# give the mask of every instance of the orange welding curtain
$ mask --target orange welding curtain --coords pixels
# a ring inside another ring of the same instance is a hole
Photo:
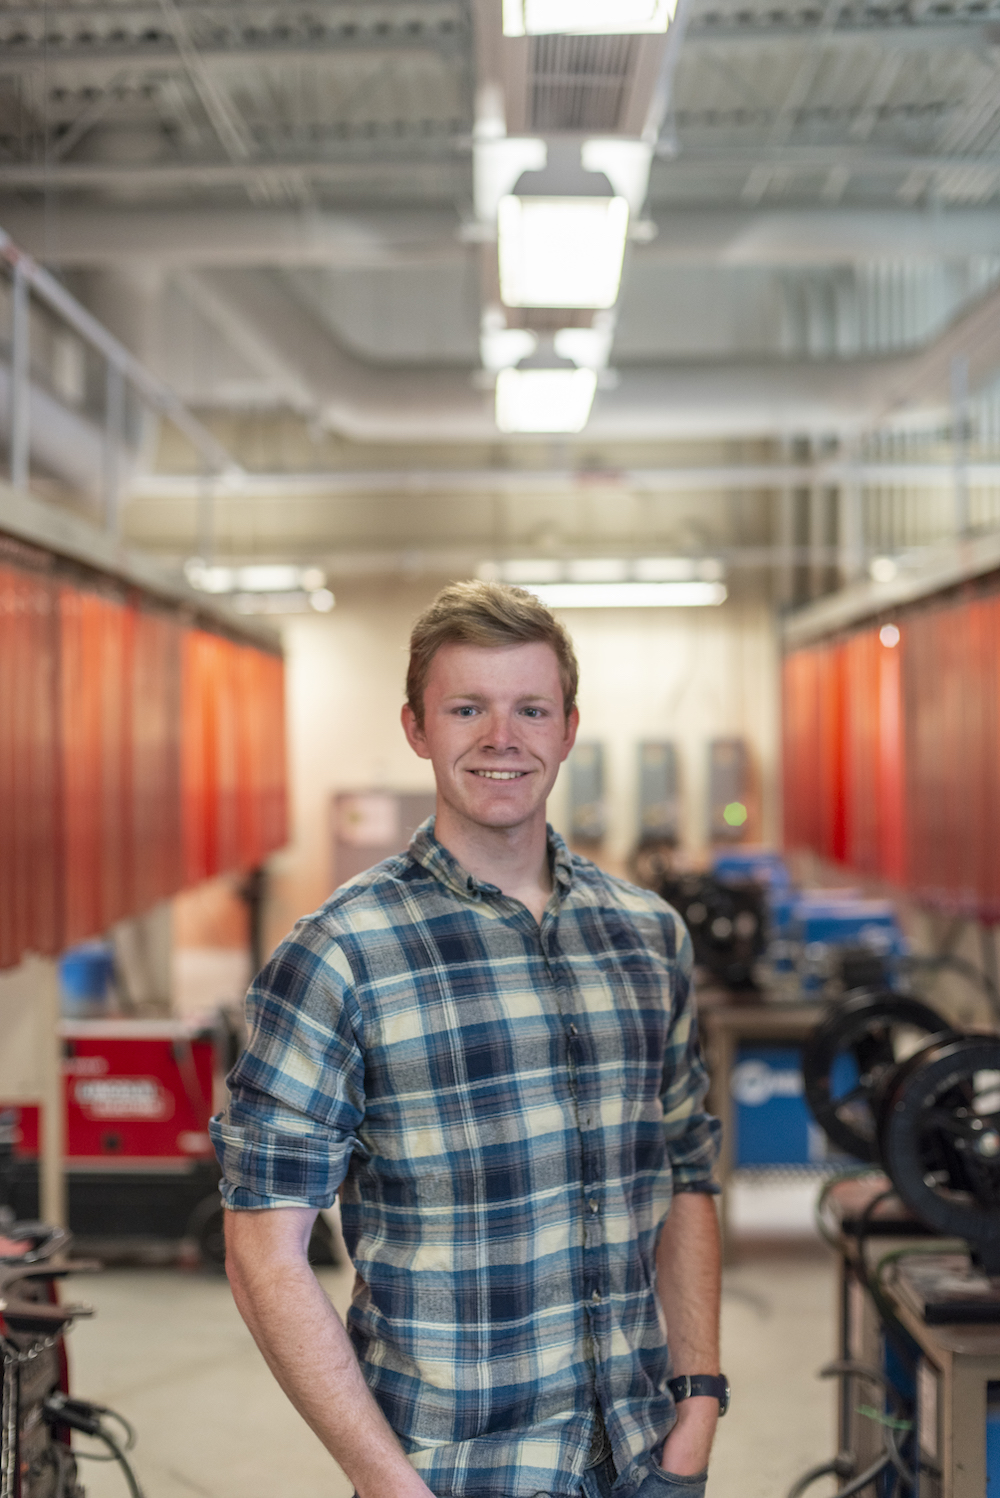
[[[26,951],[53,953],[208,876],[257,865],[286,838],[283,685],[283,662],[267,651],[193,628],[138,594],[125,597],[0,564],[0,968],[14,965]]]
[[[899,643],[884,643],[875,624],[846,637],[798,649],[786,655],[783,668],[784,838],[788,848],[805,848],[913,892],[921,901],[993,922],[1000,919],[1000,760],[1000,596],[984,594],[926,601],[894,619]]]

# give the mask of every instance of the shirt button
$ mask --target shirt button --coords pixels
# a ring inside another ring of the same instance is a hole
[[[574,1023],[570,1023],[569,1028],[569,1034],[575,1037],[578,1033],[578,1030]]]
[[[600,1208],[598,1200],[595,1198],[591,1198],[588,1204],[591,1212],[595,1214],[599,1212]]]
[[[591,1302],[598,1305],[601,1301],[601,1296],[599,1291],[595,1289],[592,1293],[591,1298]]]

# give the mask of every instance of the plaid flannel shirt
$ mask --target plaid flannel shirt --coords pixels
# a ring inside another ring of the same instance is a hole
[[[626,1493],[644,1479],[674,1418],[665,1330],[654,1291],[656,1237],[675,1191],[710,1189],[720,1126],[702,1109],[706,1085],[691,999],[691,946],[682,921],[659,897],[605,874],[549,833],[554,887],[540,926],[523,904],[469,875],[433,836],[433,819],[418,830],[407,853],[387,860],[338,890],[318,912],[300,921],[257,978],[248,995],[250,1042],[229,1077],[230,1106],[212,1122],[227,1207],[330,1206],[339,1189],[345,1239],[358,1275],[347,1326],[367,1382],[413,1464],[438,1498],[578,1494],[599,1407]]]

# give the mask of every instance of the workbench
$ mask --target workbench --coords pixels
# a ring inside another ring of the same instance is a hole
[[[724,1252],[728,1257],[732,1246],[728,1218],[727,1189],[735,1162],[735,1108],[730,1086],[735,1059],[741,1044],[752,1043],[800,1046],[823,1015],[819,1004],[770,1004],[755,998],[745,1002],[733,1002],[732,997],[710,989],[698,996],[699,1025],[711,1083],[706,1106],[722,1123],[722,1139],[717,1175],[722,1191],[720,1207]]]
[[[971,1269],[965,1256],[936,1249],[936,1238],[895,1201],[884,1202],[872,1217],[860,1247],[858,1232],[863,1209],[890,1184],[884,1177],[874,1177],[838,1184],[831,1192],[832,1217],[839,1223],[839,1357],[892,1373],[895,1382],[912,1384],[902,1392],[913,1398],[920,1471],[914,1498],[980,1498],[1000,1492],[1000,1462],[987,1456],[1000,1434],[1000,1321],[972,1324],[940,1320],[946,1315],[970,1314],[970,1305],[978,1296],[985,1314],[1000,1318],[1000,1287]],[[882,1449],[879,1424],[859,1411],[859,1403],[872,1401],[872,1387],[854,1378],[842,1381],[838,1409],[839,1448],[855,1457],[855,1471],[864,1470]],[[881,1282],[888,1306],[911,1340],[907,1355],[887,1340],[882,1314],[866,1287],[884,1254],[903,1251]]]

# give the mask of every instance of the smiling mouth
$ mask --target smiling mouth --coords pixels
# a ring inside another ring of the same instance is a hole
[[[524,771],[474,770],[470,773],[480,777],[494,780],[507,781],[522,778],[530,772]]]

